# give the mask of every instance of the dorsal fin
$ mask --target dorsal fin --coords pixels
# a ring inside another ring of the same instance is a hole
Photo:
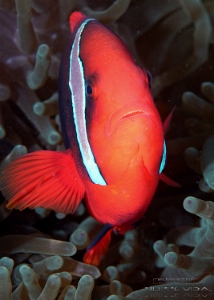
[[[70,16],[69,19],[69,21],[70,29],[72,33],[75,33],[83,22],[87,19],[87,16],[82,13],[78,11],[73,12]]]
[[[17,208],[22,210],[28,207],[32,209],[36,207],[42,207],[52,209],[58,212],[67,213],[73,213],[76,209],[84,196],[85,190],[84,186],[77,172],[73,157],[72,156],[70,151],[62,152],[50,151],[47,150],[43,151],[38,151],[24,155],[6,166],[0,174],[0,188],[7,201],[9,201],[7,207],[11,208]]]

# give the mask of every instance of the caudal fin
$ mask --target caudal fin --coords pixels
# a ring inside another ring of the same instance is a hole
[[[0,189],[8,202],[7,208],[17,208],[22,210],[28,207],[32,209],[39,206],[42,207],[52,209],[58,212],[69,213],[73,213],[77,208],[84,195],[85,191],[83,184],[77,172],[72,155],[69,151],[64,152],[48,151],[38,151],[24,155],[6,166],[0,174]]]

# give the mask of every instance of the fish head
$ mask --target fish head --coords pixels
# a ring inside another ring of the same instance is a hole
[[[146,71],[137,66],[132,56],[123,43],[118,37],[107,28],[93,19],[88,23],[86,19],[84,28],[79,34],[80,37],[76,46],[78,53],[75,62],[80,71],[83,83],[80,92],[85,95],[85,124],[79,126],[86,126],[87,138],[97,166],[108,184],[112,184],[120,180],[128,168],[132,167],[136,164],[143,164],[147,168],[150,175],[157,175],[163,151],[163,132],[161,120],[152,98],[150,90],[148,76]],[[75,73],[72,84],[78,86],[79,81],[75,79]],[[75,89],[79,94],[79,88]]]

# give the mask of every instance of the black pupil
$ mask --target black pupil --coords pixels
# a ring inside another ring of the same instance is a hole
[[[91,86],[89,85],[87,85],[87,93],[88,95],[92,95],[92,93],[93,91]]]

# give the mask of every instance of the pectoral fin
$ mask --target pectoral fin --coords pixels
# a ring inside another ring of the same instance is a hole
[[[36,207],[42,207],[52,209],[58,212],[68,213],[72,213],[76,210],[84,195],[85,191],[84,186],[79,176],[72,156],[70,151],[63,152],[49,151],[38,151],[24,155],[6,166],[0,174],[0,188],[4,196],[8,202],[7,207],[10,208],[17,208],[22,210],[28,207],[32,209]]]
[[[163,123],[163,127],[164,135],[169,129],[172,118],[174,112],[176,108],[176,107],[175,105],[169,114],[166,118]]]
[[[159,175],[159,179],[166,183],[167,184],[174,187],[181,187],[181,185],[175,181],[171,179],[166,175],[162,173],[160,174]]]

